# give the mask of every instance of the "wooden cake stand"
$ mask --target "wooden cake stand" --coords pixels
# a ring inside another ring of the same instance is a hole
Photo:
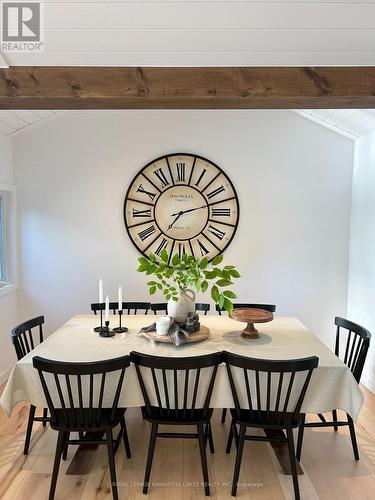
[[[273,313],[262,309],[250,308],[242,308],[240,309],[234,309],[229,315],[230,318],[241,322],[246,322],[247,324],[246,328],[242,332],[242,337],[249,339],[255,339],[259,337],[258,330],[254,326],[254,324],[259,323],[264,323],[272,321],[274,317]]]

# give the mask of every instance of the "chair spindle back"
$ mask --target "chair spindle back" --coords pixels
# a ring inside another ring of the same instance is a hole
[[[130,357],[135,366],[146,406],[146,413],[147,417],[152,417],[152,407],[157,406],[161,415],[170,418],[177,417],[180,409],[184,417],[192,417],[195,410],[202,409],[204,418],[208,416],[210,401],[219,364],[222,362],[222,353],[217,353],[201,356],[172,358],[153,356],[132,352]],[[147,386],[146,372],[151,373],[152,384]],[[207,377],[203,376],[205,368],[212,371]]]
[[[359,384],[370,343],[371,333],[363,327],[355,323],[340,317],[335,317],[335,325],[337,325],[335,347],[335,353],[348,367],[352,371],[353,375]],[[346,332],[346,340],[344,337]]]
[[[123,302],[122,307],[123,311],[128,315],[137,315],[139,310],[141,314],[147,314],[151,307],[151,304],[148,302]],[[91,303],[91,309],[96,316],[100,310],[105,311],[105,303]],[[109,302],[109,309],[113,314],[117,314],[118,310],[118,302]]]
[[[319,359],[315,356],[301,359],[289,360],[266,360],[251,358],[225,352],[223,354],[226,365],[237,417],[240,420],[241,410],[249,410],[250,418],[271,425],[277,425],[285,419],[286,415],[292,413],[292,421],[298,417],[313,371],[318,365]],[[244,388],[245,395],[242,399],[248,408],[244,407],[240,400],[240,388]],[[233,368],[235,367],[239,369],[236,379]],[[300,373],[297,384],[295,375]]]
[[[20,324],[14,328],[11,332],[11,336],[15,349],[18,360],[22,359],[26,354],[33,350],[36,345],[43,342],[43,325],[45,321],[44,316],[40,316]],[[34,328],[38,328],[39,338],[37,343],[33,336],[35,332]]]
[[[263,304],[243,303],[236,303],[232,305],[234,309],[250,308],[254,309],[254,308],[258,309],[262,309],[273,313],[276,311],[276,305],[268,304]],[[221,315],[225,310],[217,305],[216,306],[216,311]]]
[[[197,313],[199,311],[204,312],[204,315],[208,315],[207,314],[210,310],[210,304],[208,303],[196,303],[195,305],[195,309]]]
[[[151,304],[151,309],[154,313],[156,316],[159,312],[167,314],[167,303],[154,303],[156,304]],[[196,302],[195,307],[196,312],[200,311],[204,312],[204,315],[208,315],[207,314],[210,309],[210,304],[206,303],[197,303]]]
[[[59,362],[36,356],[33,360],[33,366],[37,369],[51,416],[51,426],[56,428],[57,419],[55,410],[61,410],[65,427],[81,429],[100,426],[103,409],[111,409],[110,421],[114,421],[115,415],[117,410],[126,368],[130,366],[130,357],[126,356],[104,361],[83,363]],[[118,381],[113,385],[114,389],[109,393],[109,388],[106,384],[109,372],[119,372],[113,375]],[[108,403],[103,406],[104,397]]]

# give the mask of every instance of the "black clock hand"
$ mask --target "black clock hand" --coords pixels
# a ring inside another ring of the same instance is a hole
[[[177,216],[173,221],[168,227],[168,230],[172,228],[176,221],[180,218],[183,213],[182,211],[176,214],[172,214],[174,215],[178,215]]]
[[[190,209],[176,213],[171,214],[171,216],[181,215],[186,213],[190,212],[204,208],[208,207],[206,206],[208,205],[204,205],[202,206]]]

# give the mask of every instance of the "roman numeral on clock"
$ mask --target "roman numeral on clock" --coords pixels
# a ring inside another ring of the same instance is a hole
[[[207,169],[203,169],[196,183],[195,182],[195,186],[199,186],[200,183],[207,171]]]
[[[225,234],[226,233],[217,228],[211,225],[208,226],[208,231],[215,236],[220,240],[221,240],[224,238]]]
[[[140,210],[136,209],[133,208],[133,211],[132,216],[135,218],[151,217],[151,209]]]
[[[186,254],[185,248],[185,244],[183,243],[178,243],[178,254],[181,259],[183,255]]]
[[[231,213],[231,209],[229,208],[212,208],[212,216],[215,217],[230,217]]]
[[[162,169],[160,168],[156,170],[155,169],[154,173],[158,178],[160,180],[162,189],[168,185],[169,183]]]
[[[202,257],[208,254],[209,252],[210,251],[206,248],[205,247],[202,242],[198,239],[197,242],[201,252],[201,255]]]
[[[155,226],[153,225],[149,226],[149,227],[138,233],[138,235],[142,241],[143,241],[153,234],[156,230]]]
[[[163,238],[161,242],[155,252],[156,255],[160,256],[162,250],[166,248],[168,244],[168,240],[164,238]]]
[[[186,164],[184,163],[178,163],[176,164],[177,168],[177,175],[178,181],[183,182],[185,182],[186,178],[185,179],[186,173]]]
[[[156,193],[151,192],[146,190],[142,185],[141,183],[136,191],[146,195],[152,200],[154,200]]]
[[[210,199],[216,196],[222,192],[226,190],[222,184],[221,186],[217,188],[211,192],[207,194],[207,197]]]

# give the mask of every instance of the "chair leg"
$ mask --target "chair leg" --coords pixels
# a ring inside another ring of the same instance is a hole
[[[297,446],[296,457],[299,462],[301,459],[302,446],[304,433],[305,425],[304,427],[305,422],[305,418],[306,418],[305,414],[303,414],[303,418],[300,426],[298,430]]]
[[[225,423],[226,418],[227,410],[225,407],[222,411],[221,423],[223,423],[221,424]]]
[[[198,424],[197,427],[198,432],[199,444],[201,459],[202,468],[204,484],[205,495],[208,496],[210,495],[208,472],[205,443],[204,432],[203,424]]]
[[[43,410],[43,418],[46,419],[48,415],[48,410],[49,409],[45,408]],[[43,427],[46,427],[47,422],[45,421],[43,421]]]
[[[114,445],[113,440],[112,429],[106,430],[107,448],[109,465],[111,481],[113,500],[118,500],[118,494],[115,463],[114,452]]]
[[[209,445],[210,451],[210,453],[213,454],[215,453],[213,437],[211,424],[210,422],[206,425],[205,436],[205,442],[207,446],[207,440]]]
[[[34,405],[31,405],[29,410],[29,414],[27,427],[25,439],[24,450],[24,455],[28,454],[31,437],[34,419],[36,408]]]
[[[210,452],[212,456],[215,452],[214,439],[212,433],[212,431],[211,422],[208,422],[208,443],[210,447]]]
[[[64,444],[64,431],[59,431],[58,436],[55,455],[54,462],[53,470],[51,479],[51,483],[49,495],[49,500],[53,500],[54,499],[59,469],[60,464],[61,456],[63,452]]]
[[[241,425],[240,430],[238,442],[236,458],[234,472],[232,484],[231,496],[236,496],[237,492],[237,488],[242,459],[244,445],[246,432],[246,426]]]
[[[233,427],[234,439],[236,447],[238,446],[239,437],[238,428],[237,430],[237,426],[235,423]]]
[[[229,454],[231,450],[232,441],[233,441],[234,432],[233,427],[234,429],[234,423],[233,419],[232,419],[230,427],[226,449],[226,453]]]
[[[119,446],[120,446],[120,442],[123,438],[123,433],[124,435],[122,424],[118,435],[114,443],[114,453],[116,456]]]
[[[64,432],[64,443],[62,457],[63,460],[66,460],[68,451],[68,445],[66,441],[69,440],[70,436],[70,432]]]
[[[348,414],[347,416],[350,433],[351,440],[353,449],[353,452],[355,460],[359,460],[359,454],[356,436],[355,428],[354,423],[352,419]]]
[[[131,457],[131,453],[129,441],[126,424],[125,422],[125,418],[124,416],[120,423],[122,431],[123,431],[123,438],[126,454],[127,458],[130,459]]]
[[[336,424],[337,422],[337,410],[333,410],[332,413],[333,422]],[[334,431],[338,431],[338,426],[336,425],[334,425]]]
[[[300,500],[300,494],[299,489],[298,476],[296,458],[294,444],[293,430],[291,429],[286,429],[287,431],[287,437],[289,453],[291,467],[293,482],[294,492],[295,496],[295,500]]]
[[[143,488],[143,494],[147,494],[149,486],[149,482],[151,471],[153,458],[155,447],[157,435],[158,428],[158,424],[154,423],[152,423],[148,453],[146,468],[144,481]]]

